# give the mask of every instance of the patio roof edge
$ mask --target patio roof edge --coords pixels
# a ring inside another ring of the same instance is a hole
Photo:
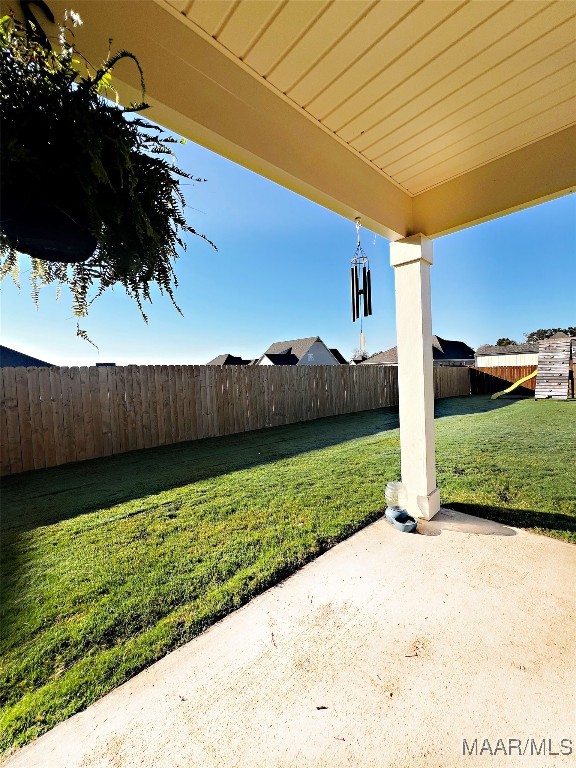
[[[444,235],[539,204],[576,191],[576,124],[562,130],[477,168],[418,195],[413,199],[415,230],[433,238]]]

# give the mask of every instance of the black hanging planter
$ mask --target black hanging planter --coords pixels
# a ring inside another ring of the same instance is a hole
[[[77,212],[63,210],[54,204],[36,195],[18,193],[8,190],[3,192],[0,211],[2,231],[18,252],[46,261],[70,264],[85,262],[93,255],[97,247],[97,239],[89,230],[87,224]]]
[[[39,26],[26,3],[28,26],[8,16],[0,18],[0,108],[2,115],[2,140],[0,147],[0,279],[16,268],[18,254],[27,254],[37,260],[32,266],[32,276],[38,285],[56,282],[71,287],[75,315],[86,316],[90,302],[87,292],[94,287],[97,297],[106,289],[119,283],[136,302],[144,317],[142,301],[151,301],[150,287],[153,282],[172,299],[177,282],[173,264],[185,247],[184,236],[198,233],[186,223],[180,179],[198,180],[176,167],[170,146],[176,140],[134,114],[148,107],[144,102],[125,109],[104,97],[114,95],[110,72],[119,61],[129,59],[140,73],[140,84],[144,96],[144,82],[141,67],[135,55],[124,50],[109,56],[99,69],[92,72],[78,62],[85,59],[67,39],[76,40],[68,27],[60,27],[59,50],[53,50],[46,36],[37,34]],[[54,20],[44,2],[35,2],[50,20]]]
[[[97,239],[89,230],[89,218],[79,196],[73,193],[59,199],[58,189],[53,168],[57,168],[57,157],[45,150],[50,147],[50,137],[44,136],[38,137],[35,148],[28,151],[28,157],[32,162],[30,168],[19,169],[16,162],[16,173],[11,173],[11,158],[14,153],[5,158],[2,152],[2,166],[0,226],[5,238],[20,252],[39,260],[62,263],[82,263],[91,257],[97,248]],[[41,0],[32,3],[21,0],[20,4],[24,18],[23,32],[30,47],[36,46],[38,53],[48,54],[51,50],[49,39],[39,25],[30,5],[36,5],[53,25],[56,20],[46,3]],[[26,139],[26,125],[35,124],[37,135],[45,128],[53,129],[53,125],[43,126],[42,113],[46,114],[46,104],[36,103],[37,116],[40,120],[25,121],[22,127],[22,140]],[[3,25],[3,56],[14,56],[9,51],[9,28]],[[37,162],[36,174],[28,175],[25,170],[33,171],[34,158]],[[53,150],[59,146],[54,141]],[[52,161],[47,167],[46,159]],[[36,73],[42,74],[39,66]],[[10,118],[8,131],[10,135]]]

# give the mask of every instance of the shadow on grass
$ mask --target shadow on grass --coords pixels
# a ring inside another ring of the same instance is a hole
[[[450,416],[459,416],[477,414],[491,412],[505,407],[509,407],[529,398],[520,397],[500,398],[496,400],[492,400],[489,395],[474,395],[467,397],[452,397],[440,399],[435,401],[435,418],[440,418]]]
[[[17,534],[41,526],[49,525],[80,515],[222,475],[262,465],[396,429],[399,425],[397,408],[390,407],[244,433],[175,444],[24,473],[3,479],[2,503],[3,511],[1,523],[3,534]],[[436,418],[488,412],[513,404],[490,400],[487,395],[440,399],[435,403]]]
[[[18,533],[40,526],[49,525],[80,515],[226,474],[244,470],[396,429],[398,425],[398,409],[387,408],[238,434],[179,443],[14,475],[3,479],[3,503],[2,528],[4,532]]]
[[[576,517],[561,513],[539,512],[534,510],[518,509],[509,509],[501,507],[454,502],[449,504],[448,508],[481,518],[517,528],[528,529],[536,529],[540,532],[570,541],[576,541]],[[566,535],[558,536],[559,531]]]

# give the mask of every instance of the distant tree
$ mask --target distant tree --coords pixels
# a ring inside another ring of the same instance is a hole
[[[569,336],[576,336],[576,326],[571,326],[566,328],[561,328],[539,329],[530,333],[524,334],[526,343],[534,343],[551,337],[557,333],[562,332]]]
[[[496,345],[497,346],[502,346],[517,345],[517,341],[504,337],[506,338],[501,338],[497,340]]]
[[[370,356],[370,353],[365,350],[363,352],[359,347],[355,347],[352,351],[352,358],[354,358],[364,356],[365,358]]]

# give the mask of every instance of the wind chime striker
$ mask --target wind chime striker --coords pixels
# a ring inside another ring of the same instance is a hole
[[[357,247],[351,262],[351,288],[352,318],[353,322],[360,318],[360,348],[362,353],[364,353],[365,347],[365,340],[362,325],[362,318],[372,315],[371,286],[371,277],[369,261],[361,245],[360,236],[361,218],[356,217]]]

